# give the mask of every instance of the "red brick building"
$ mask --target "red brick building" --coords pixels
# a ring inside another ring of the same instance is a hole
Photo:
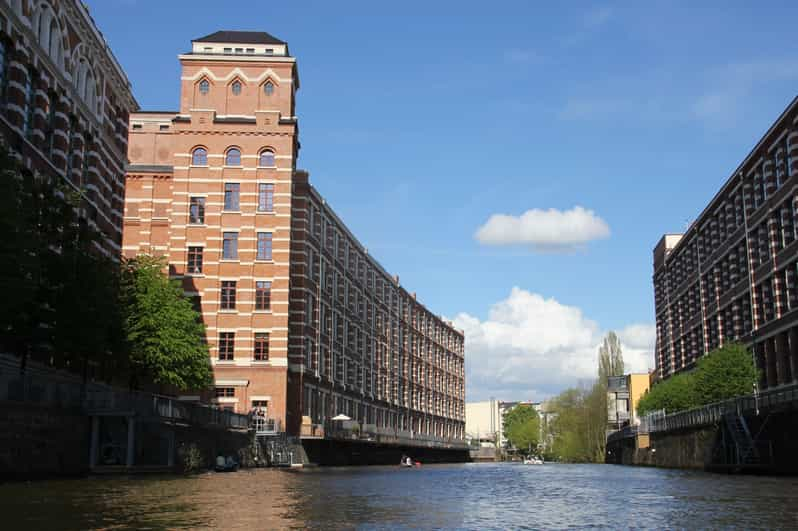
[[[658,378],[664,378],[695,366],[698,358],[729,341],[744,342],[753,348],[756,363],[762,372],[760,390],[798,382],[798,210],[798,169],[795,164],[798,153],[798,98],[785,110],[731,175],[712,200],[684,234],[664,235],[654,250],[654,280],[657,333],[655,358]]]
[[[138,106],[132,95],[129,82],[82,2],[74,0],[5,0],[0,3],[0,138],[18,160],[32,171],[67,183],[82,195],[81,214],[104,236],[98,250],[116,259],[121,249],[128,118]]]
[[[286,43],[266,33],[221,31],[193,41],[191,51],[181,56],[181,104],[177,112],[141,112],[131,115],[123,252],[130,257],[142,252],[167,256],[172,276],[183,279],[185,290],[195,297],[205,322],[215,376],[215,402],[243,413],[259,406],[289,434],[322,434],[321,425],[340,413],[364,424],[438,438],[462,439],[464,427],[464,368],[463,333],[430,312],[372,257],[308,181],[308,173],[295,169],[299,145],[295,99],[299,84],[296,62]]]

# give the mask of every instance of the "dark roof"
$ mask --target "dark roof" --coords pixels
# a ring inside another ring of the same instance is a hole
[[[245,31],[238,31],[222,30],[191,41],[193,42],[211,42],[222,43],[227,42],[231,43],[252,44],[288,44],[265,32]]]

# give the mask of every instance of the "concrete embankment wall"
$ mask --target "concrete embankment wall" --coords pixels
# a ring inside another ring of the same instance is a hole
[[[723,438],[723,424],[649,434],[648,448],[642,446],[636,438],[627,438],[608,444],[606,459],[608,463],[657,467],[725,471],[745,471],[775,474],[798,475],[798,411],[781,411],[759,415],[746,415],[746,422],[751,433],[756,438],[761,457],[758,463],[741,467],[727,459],[728,454],[724,455]]]
[[[325,439],[302,439],[302,445],[310,463],[326,466],[375,465],[394,465],[399,463],[402,456],[406,455],[423,464],[436,463],[461,463],[470,461],[468,449],[459,450],[380,444],[356,441],[345,441]]]
[[[0,479],[30,479],[57,476],[73,476],[85,474],[88,468],[90,424],[89,419],[79,411],[68,409],[56,409],[48,406],[4,401],[0,401]]]

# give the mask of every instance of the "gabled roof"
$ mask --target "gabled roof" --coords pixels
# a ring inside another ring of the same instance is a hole
[[[236,43],[245,44],[288,44],[265,32],[245,31],[240,31],[222,30],[191,41],[193,42]]]

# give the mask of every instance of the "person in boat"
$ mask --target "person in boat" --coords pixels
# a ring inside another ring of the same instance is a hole
[[[408,466],[413,466],[414,463],[413,462],[412,458],[408,456],[407,458],[406,456],[405,465]]]
[[[217,470],[221,470],[225,468],[226,461],[224,455],[220,452],[219,452],[216,458],[216,464],[215,466]]]

